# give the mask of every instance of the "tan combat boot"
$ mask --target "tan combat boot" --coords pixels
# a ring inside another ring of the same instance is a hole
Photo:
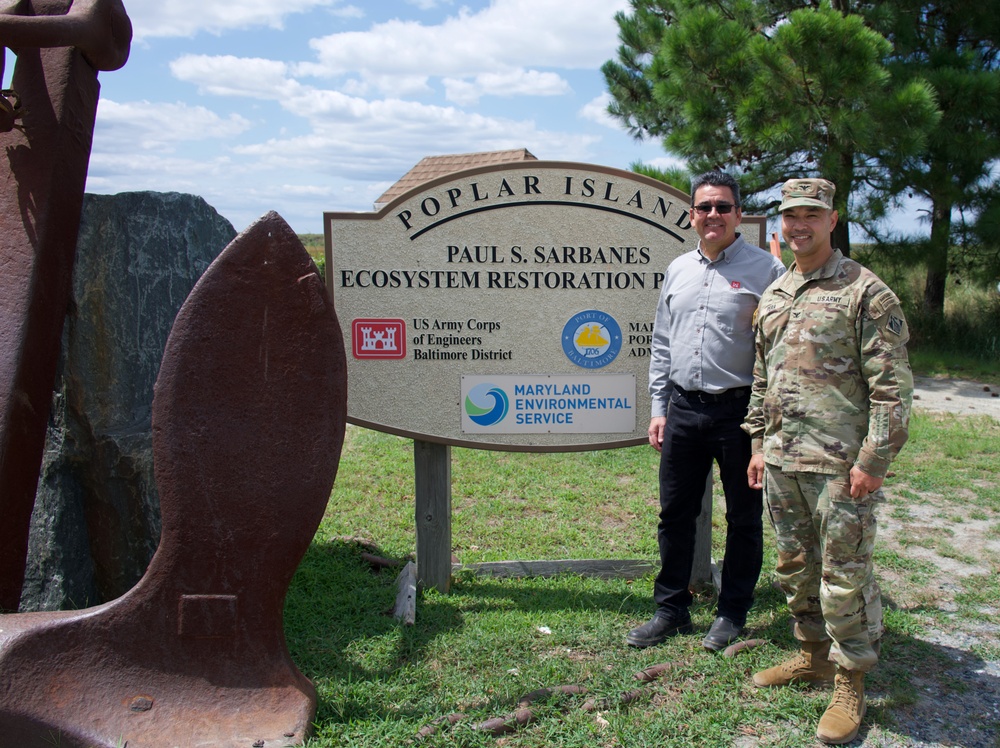
[[[866,704],[864,692],[864,672],[859,670],[848,670],[839,666],[835,679],[835,690],[830,704],[820,721],[815,735],[826,744],[837,744],[848,743],[856,737],[866,710]]]
[[[820,642],[800,642],[801,649],[794,657],[778,665],[753,675],[754,686],[762,687],[785,686],[794,682],[817,683],[828,683],[832,681],[836,672],[836,665],[828,659],[831,645],[831,639]]]

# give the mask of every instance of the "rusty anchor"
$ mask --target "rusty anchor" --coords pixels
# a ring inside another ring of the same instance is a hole
[[[328,292],[296,235],[276,213],[270,213],[241,233],[205,272],[181,308],[168,340],[153,400],[153,449],[162,518],[161,542],[142,580],[120,599],[87,610],[0,615],[0,731],[4,745],[43,748],[56,736],[68,748],[131,748],[283,746],[304,741],[316,710],[315,690],[289,657],[282,626],[283,603],[290,581],[321,520],[336,473],[346,422],[346,363],[342,336]]]

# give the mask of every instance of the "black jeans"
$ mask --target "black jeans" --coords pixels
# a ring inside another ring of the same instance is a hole
[[[747,469],[751,453],[750,439],[740,426],[744,419],[749,401],[749,388],[715,397],[675,389],[671,395],[660,461],[660,519],[657,532],[662,567],[654,583],[654,599],[661,615],[686,611],[692,602],[689,585],[693,562],[696,521],[700,513],[706,482],[713,460],[718,461],[726,502],[727,535],[717,614],[743,626],[753,599],[753,593],[762,565],[762,492],[748,487]]]

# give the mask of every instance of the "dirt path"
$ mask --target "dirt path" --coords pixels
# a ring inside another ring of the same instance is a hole
[[[961,589],[961,580],[971,576],[987,577],[1000,567],[1000,542],[997,538],[995,519],[989,519],[950,497],[924,495],[926,504],[895,496],[907,487],[904,477],[899,485],[887,491],[888,507],[879,524],[879,542],[910,558],[926,562],[934,571],[919,590],[888,568],[876,570],[898,597],[888,603],[904,609],[943,612],[944,616],[927,616],[924,631],[912,637],[931,647],[930,652],[942,656],[915,663],[911,676],[915,696],[912,704],[885,704],[877,692],[872,694],[875,705],[890,709],[895,724],[891,727],[873,726],[852,743],[867,748],[936,748],[955,745],[965,748],[997,748],[1000,744],[1000,662],[983,653],[997,651],[988,646],[1000,640],[1000,625],[996,622],[998,610],[988,606],[981,609],[982,620],[970,621],[958,615],[954,597]],[[972,416],[989,416],[1000,422],[1000,386],[953,379],[915,377],[914,410]],[[922,536],[932,537],[943,532],[948,541],[940,548],[918,542]]]
[[[935,412],[949,412],[964,415],[988,415],[1000,421],[1000,386],[983,384],[967,380],[925,377],[914,377],[914,409]]]

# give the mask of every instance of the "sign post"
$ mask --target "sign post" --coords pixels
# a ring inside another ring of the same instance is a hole
[[[422,586],[435,588],[446,594],[450,588],[452,566],[451,557],[451,446],[420,440],[414,440],[416,553],[418,581]]]

